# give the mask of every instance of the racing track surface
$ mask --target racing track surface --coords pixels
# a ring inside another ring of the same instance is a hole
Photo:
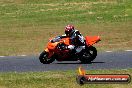
[[[39,62],[38,56],[14,56],[0,57],[0,72],[14,72],[14,71],[18,72],[22,72],[37,71],[42,71],[59,70],[76,70],[80,65],[84,67],[84,68],[88,70],[89,69],[121,69],[132,68],[132,51],[128,52],[124,51],[120,52],[102,52],[98,53],[98,56],[97,57],[92,63],[88,64],[80,64],[80,62],[78,61],[74,61],[66,62],[68,61],[63,62],[59,62],[55,61],[55,62],[51,64],[47,64],[45,65]]]

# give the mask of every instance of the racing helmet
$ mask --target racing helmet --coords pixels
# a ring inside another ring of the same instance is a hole
[[[74,29],[74,26],[72,25],[67,25],[65,28],[65,32],[66,36],[71,36],[72,33]]]

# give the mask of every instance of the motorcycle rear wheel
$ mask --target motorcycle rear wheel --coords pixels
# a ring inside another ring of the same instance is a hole
[[[84,63],[89,63],[95,59],[97,55],[97,51],[95,47],[91,46],[89,47],[87,47],[83,53],[82,57],[80,59],[81,62]]]
[[[40,62],[44,64],[48,64],[52,63],[55,59],[53,57],[49,58],[48,57],[48,53],[44,51],[40,54],[39,58]]]

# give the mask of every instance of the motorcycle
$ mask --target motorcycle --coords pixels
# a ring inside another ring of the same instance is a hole
[[[55,38],[53,38],[49,39],[49,41],[46,48],[44,50],[40,55],[39,58],[40,62],[44,64],[49,64],[56,60],[60,62],[61,61],[76,61],[80,60],[82,64],[83,63],[89,63],[95,59],[97,55],[97,49],[92,45],[99,42],[100,41],[100,37],[98,36],[86,36],[85,39],[85,49],[81,50],[81,52],[79,53],[75,53],[72,51],[66,48],[69,44],[70,46],[70,42],[71,42],[69,37],[60,39],[58,38],[55,39]],[[54,41],[52,40],[54,39]]]

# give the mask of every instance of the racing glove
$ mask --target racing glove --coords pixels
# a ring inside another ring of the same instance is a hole
[[[66,47],[69,49],[72,50],[76,47],[74,45],[70,45]]]

